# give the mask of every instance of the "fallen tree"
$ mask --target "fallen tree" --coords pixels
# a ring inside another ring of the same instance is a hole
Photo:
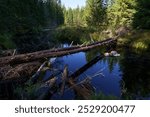
[[[11,83],[16,82],[21,82],[25,81],[29,79],[29,75],[30,77],[39,67],[41,63],[37,61],[33,62],[32,62],[20,64],[14,67],[9,66],[5,66],[0,68],[0,84],[10,83],[11,81]]]
[[[86,51],[102,45],[110,44],[116,41],[116,39],[111,38],[103,41],[97,42],[91,44],[85,45],[81,45],[64,48],[61,48],[49,50],[40,51],[32,53],[17,55],[5,57],[0,58],[0,84],[6,83],[9,82],[21,80],[23,78],[25,81],[25,77],[28,78],[35,73],[42,63],[38,61],[46,57],[52,57],[50,58],[57,56],[61,56],[70,54],[82,51]],[[78,76],[80,74],[86,69],[94,63],[103,57],[98,56],[95,60],[94,58],[95,61],[93,61],[87,64],[87,65],[80,69],[70,76],[70,77],[74,78]],[[51,76],[54,77],[54,74]],[[23,77],[24,75],[24,79]]]
[[[76,78],[88,69],[93,65],[100,60],[104,58],[104,55],[101,55],[97,56],[89,62],[77,70],[68,77],[71,78],[73,80]]]
[[[80,46],[81,45],[71,47],[63,48],[55,49],[51,50],[47,50],[41,51],[25,54],[18,55],[5,57],[0,58],[0,66],[8,65],[11,64],[9,65],[14,65],[18,64],[23,63],[34,61],[41,60],[39,59],[50,57],[50,58],[55,57],[71,54],[76,53],[82,51],[86,51],[94,48],[100,46],[104,45],[109,44],[116,41],[116,39],[110,38],[108,39],[107,39],[103,41],[98,42],[86,45],[82,45]]]

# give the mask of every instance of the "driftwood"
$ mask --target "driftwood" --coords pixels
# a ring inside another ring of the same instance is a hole
[[[106,39],[106,40],[94,43],[88,45],[76,46],[60,49],[56,49],[50,50],[40,51],[32,53],[17,55],[13,56],[5,57],[0,58],[0,66],[3,66],[8,64],[15,65],[13,64],[18,64],[26,62],[36,61],[43,58],[48,57],[55,57],[76,53],[82,51],[86,51],[102,45],[109,44],[117,40],[115,39],[109,38],[111,39]]]

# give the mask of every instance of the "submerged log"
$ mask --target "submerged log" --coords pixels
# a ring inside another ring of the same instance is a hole
[[[62,83],[60,91],[61,95],[63,96],[65,88],[65,85],[68,79],[68,68],[69,67],[65,66],[62,76]]]
[[[72,74],[69,76],[69,78],[74,79],[80,75],[88,69],[93,65],[100,60],[104,58],[104,55],[99,55],[97,56],[89,62],[80,68]]]
[[[81,82],[76,84],[73,80],[70,80],[69,85],[71,86],[70,89],[73,89],[76,95],[77,100],[79,98],[80,99],[89,100],[94,93],[94,89],[90,83],[88,79],[86,79],[82,81]]]
[[[47,61],[45,61],[40,67],[37,71],[31,78],[31,82],[34,83],[37,81],[41,71],[42,71],[43,67],[47,64]]]
[[[106,39],[106,40],[94,43],[88,45],[76,46],[66,48],[58,49],[49,50],[41,51],[25,54],[17,55],[9,57],[4,57],[0,58],[0,66],[7,65],[5,64],[9,64],[13,65],[22,63],[27,62],[36,61],[43,58],[48,57],[55,57],[71,54],[76,53],[82,51],[86,51],[102,45],[108,44],[113,42],[117,40],[116,39],[110,38],[108,39]]]
[[[88,78],[84,80],[79,83],[75,82],[77,81],[76,78],[88,69],[97,62],[103,58],[104,58],[104,55],[99,55],[97,56],[89,62],[80,68],[70,75],[68,80],[67,81],[70,88],[71,90],[72,88],[75,92],[78,99],[79,96],[79,98],[88,100],[88,98],[89,100],[94,92],[93,88],[91,84],[89,82],[90,79]]]
[[[52,89],[56,84],[56,82],[57,78],[55,77],[53,78],[46,82],[47,83],[43,86],[36,92],[39,96],[37,99],[38,100],[46,100],[50,99],[54,92],[56,92],[57,89],[54,88],[52,91]]]

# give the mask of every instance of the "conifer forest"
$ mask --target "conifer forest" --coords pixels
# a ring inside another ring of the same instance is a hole
[[[79,5],[74,8],[65,6],[62,0],[0,0],[0,99],[5,100],[65,100],[123,100],[136,100],[138,99],[145,100],[150,100],[150,72],[149,68],[150,64],[150,0],[85,0],[85,5],[81,6]]]

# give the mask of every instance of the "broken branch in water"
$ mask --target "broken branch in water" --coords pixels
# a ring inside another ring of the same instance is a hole
[[[40,67],[37,71],[31,78],[31,82],[34,83],[36,82],[40,74],[40,73],[44,67],[45,67],[48,62],[49,61],[45,61]]]
[[[51,89],[55,86],[57,78],[55,77],[51,79],[44,84],[46,85],[44,85],[40,88],[39,88],[39,92],[41,93],[37,99],[39,100],[50,99],[53,94],[55,91]],[[40,91],[41,90],[44,88],[45,89],[43,93],[43,91]]]
[[[90,83],[90,82],[89,78],[87,78],[85,79],[79,83],[76,84],[73,80],[69,80],[69,84],[71,87],[67,90],[73,89],[75,92],[77,96],[78,97],[82,99],[90,99],[93,93],[94,93],[94,89]]]
[[[64,94],[65,86],[66,82],[68,79],[68,66],[65,66],[62,76],[62,85],[60,90],[61,96]]]

